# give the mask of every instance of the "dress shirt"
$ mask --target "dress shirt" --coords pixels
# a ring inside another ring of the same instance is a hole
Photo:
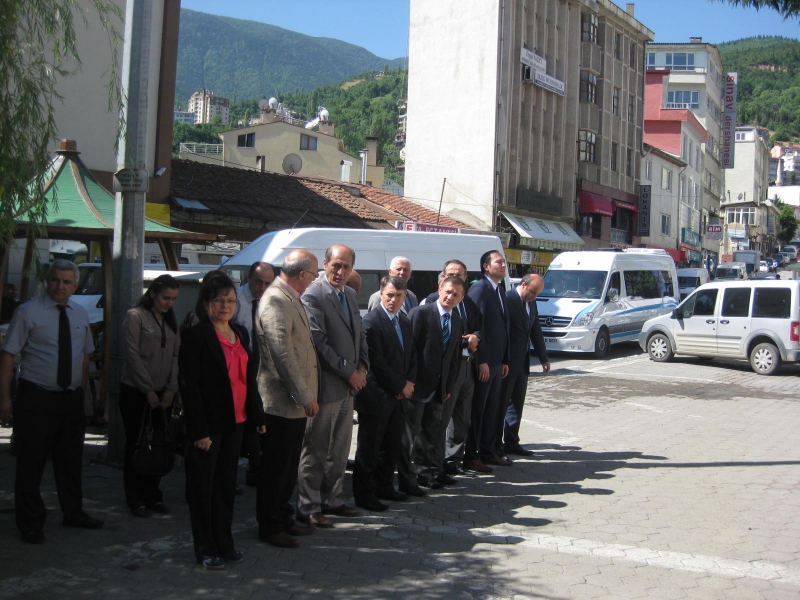
[[[10,354],[21,356],[20,377],[50,391],[60,391],[57,381],[58,347],[58,337],[60,312],[55,302],[47,294],[34,298],[19,306],[12,317],[2,349]],[[70,299],[67,303],[67,311],[70,322],[72,349],[72,376],[69,389],[77,389],[82,384],[82,369],[84,356],[94,352],[94,345],[89,325],[88,315],[85,309]]]
[[[180,342],[180,337],[164,322],[164,339],[165,343],[162,348],[162,331],[156,317],[151,310],[141,307],[134,307],[127,312],[122,329],[122,351],[124,362],[121,381],[145,394],[154,391],[168,390],[174,393],[178,391],[178,366],[177,361]]]
[[[248,356],[246,351],[238,338],[232,343],[217,331],[217,337],[221,345],[224,356],[225,356],[234,404],[234,408],[235,420],[237,424],[247,421],[247,374]]]
[[[451,316],[452,311],[444,307],[438,299],[436,303],[440,316],[440,323],[443,328],[444,324],[444,315],[446,314],[450,314]]]
[[[399,328],[399,319],[398,315],[400,311],[396,313],[390,312],[381,302],[380,306],[383,310],[393,325],[393,327],[398,335],[399,340],[402,348],[404,349],[404,342],[402,338],[402,332]],[[397,323],[396,326],[393,324]],[[397,319],[397,321],[394,320]]]
[[[504,315],[506,311],[505,299],[501,288],[498,287],[500,286],[499,282],[495,283],[488,275],[484,275],[491,285],[495,293],[498,297],[501,305],[501,310]]]
[[[276,277],[273,282],[273,284],[278,283],[283,289],[287,290],[296,301],[300,301],[301,295],[299,292],[289,285],[280,277]]]

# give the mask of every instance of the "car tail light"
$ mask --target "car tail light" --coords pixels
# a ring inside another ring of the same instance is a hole
[[[800,341],[800,322],[791,322],[790,337],[790,341],[795,342]]]

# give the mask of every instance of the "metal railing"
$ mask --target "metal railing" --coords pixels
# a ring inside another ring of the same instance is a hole
[[[624,244],[632,244],[632,239],[627,230],[623,230],[617,229],[612,228],[610,232],[610,239],[611,243]]]
[[[180,153],[209,154],[222,154],[223,150],[223,144],[193,143],[180,143],[179,150]]]
[[[666,103],[661,107],[664,109],[699,109],[699,104],[691,103]]]

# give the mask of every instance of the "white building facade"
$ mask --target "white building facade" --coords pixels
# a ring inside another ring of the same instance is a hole
[[[214,94],[206,90],[194,92],[188,102],[188,112],[194,113],[194,124],[212,123],[215,117],[220,117],[221,124],[227,125],[229,121],[229,107],[230,103],[229,99]]]

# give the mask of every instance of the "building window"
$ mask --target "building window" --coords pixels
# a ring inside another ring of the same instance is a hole
[[[671,216],[663,214],[661,216],[661,235],[669,236],[670,234]]]
[[[580,101],[583,102],[595,103],[596,97],[597,76],[588,71],[581,71],[580,76]]]
[[[636,59],[638,51],[638,45],[632,42],[629,47],[629,64],[630,68],[635,69],[636,67]]]
[[[647,68],[650,69],[655,68],[655,58],[656,56],[654,52],[649,52],[651,53],[647,53]]]
[[[629,95],[628,110],[628,122],[635,122],[635,97],[631,94]]]
[[[652,161],[648,160],[644,162],[644,178],[649,181],[653,180],[652,179]]]
[[[699,108],[699,91],[680,90],[675,91],[668,91],[667,108],[690,108],[695,109]]]
[[[735,134],[735,141],[745,141],[746,139],[746,134],[743,132],[738,132],[736,133]]]
[[[583,237],[590,237],[594,239],[601,239],[602,223],[602,217],[596,214],[592,215],[582,214],[578,224],[578,234]]]
[[[632,177],[633,169],[633,149],[626,149],[626,174],[628,177]]]
[[[672,191],[672,172],[669,168],[662,167],[661,178],[661,188],[668,191]]]
[[[246,133],[238,136],[237,141],[237,147],[242,148],[254,148],[255,133]]]
[[[597,45],[599,23],[599,19],[596,15],[589,13],[583,13],[581,17],[582,27],[581,40],[584,42],[589,42]]]
[[[619,115],[620,88],[614,87],[613,91],[612,104],[612,114],[616,116],[620,116]]]
[[[611,171],[616,172],[618,171],[618,166],[617,162],[618,156],[618,143],[612,141],[611,148]]]
[[[680,175],[679,180],[679,201],[683,201],[685,197],[686,193],[686,179],[684,175]]]
[[[666,53],[666,68],[670,70],[694,70],[694,53]]]
[[[312,136],[301,134],[300,146],[300,150],[317,150],[317,138]]]
[[[596,135],[590,131],[580,130],[579,133],[579,161],[586,162],[595,163],[595,157]]]
[[[614,37],[614,58],[621,61],[622,47],[622,34],[615,32]]]

